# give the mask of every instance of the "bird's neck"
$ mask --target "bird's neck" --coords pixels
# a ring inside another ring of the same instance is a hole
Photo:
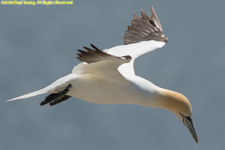
[[[188,100],[184,95],[178,92],[170,90],[165,89],[161,89],[157,98],[158,103],[157,103],[156,107],[165,109],[170,111],[174,113],[174,114],[178,114],[176,113],[179,112],[186,110],[191,110],[191,107],[190,102]],[[189,107],[190,107],[190,108],[186,108]]]
[[[153,97],[151,96],[150,98],[146,98],[142,101],[141,105],[143,105],[149,107],[153,107],[165,109],[173,112],[177,110],[177,107],[181,107],[181,104],[179,100],[183,98],[180,97],[184,97],[183,95],[177,92],[165,89],[159,88],[155,93]]]

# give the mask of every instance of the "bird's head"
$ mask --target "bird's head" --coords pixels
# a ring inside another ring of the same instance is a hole
[[[192,108],[190,103],[188,99],[183,95],[177,92],[166,90],[162,92],[162,97],[161,104],[162,108],[166,109],[174,113],[183,123],[187,128],[190,133],[196,142],[197,143],[198,143],[198,139],[197,134],[194,127],[192,120]]]

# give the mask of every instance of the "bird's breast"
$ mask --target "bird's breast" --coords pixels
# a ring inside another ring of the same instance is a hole
[[[154,100],[154,94],[148,91],[146,91],[137,86],[124,78],[124,80],[110,79],[104,78],[89,74],[84,74],[86,75],[79,75],[76,79],[76,80],[71,81],[72,87],[69,92],[68,95],[87,101],[92,103],[103,104],[119,104],[123,103],[128,104],[134,104],[145,105],[146,101],[148,102]]]

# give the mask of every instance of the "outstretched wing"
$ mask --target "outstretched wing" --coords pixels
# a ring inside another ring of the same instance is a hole
[[[131,21],[131,25],[129,27],[128,25],[128,30],[126,30],[124,38],[124,44],[127,45],[125,44],[137,43],[143,41],[147,41],[152,40],[166,42],[168,41],[168,38],[164,35],[161,24],[157,16],[153,7],[152,5],[151,7],[151,11],[152,13],[150,17],[142,10],[141,11],[141,18],[135,14],[133,16],[134,19]]]
[[[135,13],[134,18],[131,22],[131,25],[128,26],[128,30],[126,30],[124,38],[124,45],[117,46],[103,51],[107,53],[116,56],[122,56],[127,55],[131,56],[133,60],[142,55],[149,52],[162,47],[168,42],[168,37],[165,36],[160,22],[157,16],[153,7],[152,5],[151,8],[151,12],[152,12],[151,16],[148,16],[142,9],[141,12],[142,17],[138,17]]]
[[[84,62],[74,67],[73,72],[73,73],[78,74],[88,74],[95,75],[101,78],[108,78],[108,79],[116,77],[120,77],[122,75],[118,72],[118,68],[121,64],[128,63],[130,62],[131,58],[129,55],[125,56],[119,57],[108,54],[95,47],[92,43],[91,46],[93,49],[86,47],[82,47],[87,51],[81,50],[77,50],[80,52],[77,57],[79,60]]]
[[[125,33],[124,40],[124,45],[117,46],[103,51],[107,53],[116,56],[121,56],[128,55],[132,57],[132,59],[130,62],[119,67],[119,71],[123,74],[127,74],[128,76],[132,74],[135,74],[133,67],[134,60],[140,56],[144,54],[155,50],[159,48],[162,48],[168,41],[168,37],[165,36],[160,22],[157,16],[153,7],[152,5],[151,8],[151,16],[148,16],[142,9],[141,13],[142,17],[141,18],[136,15],[134,15],[134,19],[131,21],[131,25],[127,27],[129,28],[128,29]]]

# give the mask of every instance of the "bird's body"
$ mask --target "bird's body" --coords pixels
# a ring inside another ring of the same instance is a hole
[[[153,84],[142,78],[134,76],[129,79],[127,79],[121,76],[122,77],[117,77],[110,79],[112,80],[107,80],[104,78],[99,78],[99,76],[89,74],[85,74],[83,75],[79,75],[76,79],[71,81],[72,86],[70,92],[69,90],[68,95],[82,99],[89,102],[100,104],[119,104],[123,103],[130,104],[143,104],[146,102],[144,101],[154,102],[154,98],[157,94],[157,90],[155,89]],[[82,85],[77,87],[76,85]],[[142,84],[144,81],[145,85]]]
[[[85,47],[83,48],[88,51],[78,50],[80,53],[77,58],[83,62],[74,67],[72,73],[57,80],[48,86],[42,89],[10,100],[10,101],[14,100],[27,98],[47,93],[52,93],[40,104],[43,105],[49,103],[50,106],[54,105],[66,100],[71,97],[75,97],[92,103],[101,104],[135,104],[150,107],[156,107],[169,110],[175,114],[185,124],[197,143],[198,139],[192,123],[192,111],[190,103],[186,97],[179,93],[158,87],[149,81],[136,75],[133,66],[135,59],[140,56],[156,49],[161,48],[167,43],[168,39],[163,33],[161,25],[152,6],[151,9],[152,15],[149,17],[141,10],[142,19],[135,15],[131,26],[129,26],[124,37],[124,41],[125,45],[116,46],[109,49],[105,49],[104,51],[99,50],[98,48],[91,44],[92,49]]]
[[[138,76],[136,76],[133,68],[134,58],[135,54],[137,48],[142,48],[142,52],[147,52],[154,49],[162,47],[165,43],[153,41],[149,42],[145,41],[135,45],[135,44],[117,46],[110,49],[106,49],[104,52],[110,54],[121,57],[127,54],[127,52],[122,50],[129,50],[129,53],[133,60],[123,64],[115,68],[111,65],[107,65],[103,68],[97,69],[98,67],[91,67],[96,69],[90,71],[88,66],[87,72],[81,73],[75,77],[77,78],[71,82],[73,88],[68,93],[68,95],[82,99],[89,102],[101,104],[113,104],[117,103],[118,104],[122,103],[133,104],[143,104],[145,100],[150,103],[150,102],[154,103],[154,97],[158,92],[161,88],[158,87],[147,80]],[[78,64],[79,67],[75,67],[71,76],[82,70]],[[81,67],[83,64],[83,68],[86,68],[88,64],[81,63]],[[82,86],[76,86],[80,84]],[[134,50],[133,55],[131,54]],[[138,55],[145,54],[141,53]]]

